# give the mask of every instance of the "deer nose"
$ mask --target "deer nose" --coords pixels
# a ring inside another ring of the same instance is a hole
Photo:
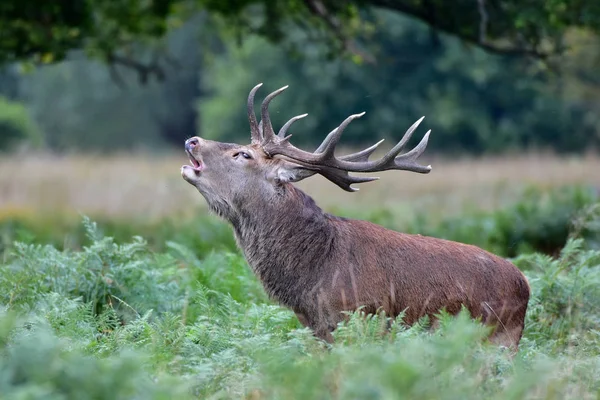
[[[192,151],[193,149],[194,148],[200,144],[199,138],[195,137],[194,137],[187,140],[186,139],[185,145],[185,149],[188,151]]]

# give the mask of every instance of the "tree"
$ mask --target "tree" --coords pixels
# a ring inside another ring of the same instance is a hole
[[[25,101],[44,134],[46,144],[53,149],[88,149],[161,148],[166,142],[178,145],[193,133],[196,124],[201,135],[222,140],[247,140],[244,104],[248,89],[258,82],[265,82],[265,91],[289,83],[292,88],[273,103],[275,124],[281,124],[291,113],[309,111],[311,116],[297,123],[293,142],[311,147],[350,113],[368,111],[365,118],[352,124],[344,135],[344,144],[367,145],[383,136],[393,141],[401,130],[422,115],[428,115],[425,124],[434,130],[436,139],[430,143],[431,150],[480,152],[500,151],[508,148],[547,147],[574,152],[600,143],[597,128],[600,103],[596,100],[600,81],[594,67],[599,59],[591,22],[574,18],[559,35],[575,49],[562,64],[564,74],[558,79],[531,67],[515,54],[543,57],[546,51],[559,51],[548,34],[535,52],[527,40],[511,41],[509,35],[519,35],[509,28],[499,37],[490,26],[505,18],[497,16],[494,7],[509,8],[511,1],[476,0],[441,3],[428,1],[440,10],[447,10],[448,21],[463,20],[464,28],[452,36],[444,33],[446,28],[431,29],[432,21],[418,22],[414,14],[397,12],[402,1],[392,1],[270,0],[168,0],[161,14],[150,1],[132,0],[82,2],[93,19],[53,18],[59,26],[71,24],[76,40],[56,34],[51,41],[38,40],[37,52],[26,52],[28,40],[16,43],[7,36],[0,37],[0,61],[31,60],[54,63],[70,52],[70,62],[37,69],[35,74],[21,77],[18,91],[26,96],[15,97],[14,68],[0,76],[0,92],[12,99]],[[482,7],[488,21],[484,46],[474,40],[475,17],[469,24],[467,8]],[[22,34],[36,33],[35,12],[25,15],[23,9],[12,8],[12,12],[30,18],[31,30],[23,30]],[[576,3],[568,12],[593,11],[594,6]],[[68,3],[59,2],[50,9],[55,13],[66,12]],[[569,30],[567,26],[590,26],[589,31]],[[351,53],[357,62],[348,62],[339,52]],[[464,51],[464,41],[475,43],[474,51]],[[452,17],[450,6],[467,13]],[[129,85],[137,76],[148,85]],[[91,59],[90,55],[109,63],[109,68]],[[5,10],[14,0],[1,2],[0,10]],[[411,7],[424,7],[419,0],[412,0]],[[0,23],[13,24],[2,13]],[[577,44],[573,36],[590,42]],[[376,63],[361,62],[372,56]],[[150,77],[167,79],[159,84]],[[120,90],[118,83],[128,86],[126,91]],[[84,48],[85,54],[71,49]]]
[[[369,25],[363,23],[365,15],[378,8],[386,9],[416,18],[428,24],[433,30],[456,36],[463,41],[493,52],[526,55],[545,58],[562,51],[564,34],[571,28],[581,28],[600,32],[600,3],[596,1],[538,0],[405,0],[154,0],[68,0],[57,2],[42,0],[3,0],[0,4],[0,63],[27,61],[46,63],[63,60],[71,49],[82,49],[112,65],[124,65],[137,71],[143,82],[151,76],[162,78],[169,59],[165,53],[158,51],[140,58],[138,53],[140,44],[160,38],[173,26],[203,10],[224,23],[225,27],[240,38],[249,33],[261,35],[272,41],[283,41],[291,25],[302,26],[310,35],[326,40],[337,55],[341,51],[368,57],[356,44],[361,41],[368,46]]]
[[[89,58],[79,52],[72,52],[69,61],[43,67],[21,76],[20,99],[27,103],[28,108],[42,130],[48,147],[56,151],[84,150],[89,151],[106,151],[140,149],[156,151],[164,148],[167,143],[177,145],[195,133],[197,113],[195,105],[200,93],[201,62],[203,49],[198,40],[202,18],[193,18],[177,29],[172,29],[165,38],[164,49],[169,53],[177,67],[167,75],[164,82],[149,81],[146,85],[135,85],[136,71],[115,66],[112,77],[105,65]],[[0,91],[3,82],[0,78]]]
[[[560,86],[571,87],[574,79],[567,82],[538,71],[519,58],[490,54],[480,49],[467,52],[456,38],[441,34],[438,43],[432,42],[427,27],[413,19],[389,11],[379,10],[366,21],[378,26],[373,38],[377,46],[372,49],[378,60],[375,64],[357,64],[338,59],[326,61],[319,54],[324,45],[304,45],[302,57],[297,58],[259,37],[251,37],[241,47],[230,43],[226,52],[204,71],[204,91],[208,96],[200,98],[200,115],[209,116],[201,119],[200,132],[205,137],[228,141],[245,142],[249,141],[245,106],[248,90],[260,81],[265,84],[257,96],[257,104],[269,92],[287,84],[291,87],[271,102],[270,109],[274,126],[279,127],[292,116],[306,112],[310,115],[291,126],[292,143],[313,150],[326,135],[349,115],[366,111],[366,115],[352,123],[344,132],[341,145],[368,146],[382,138],[388,139],[390,147],[412,123],[422,116],[426,118],[412,140],[415,146],[428,128],[434,132],[427,148],[431,151],[479,154],[534,148],[551,148],[560,152],[577,152],[600,143],[596,128],[600,123],[597,104],[576,93],[565,97]],[[299,29],[287,31],[292,41],[300,41],[304,34]],[[583,71],[597,77],[592,68]]]

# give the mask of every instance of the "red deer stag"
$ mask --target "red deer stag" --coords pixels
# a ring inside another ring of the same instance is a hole
[[[397,145],[380,159],[370,162],[369,157],[381,142],[359,152],[341,157],[334,155],[336,145],[348,123],[364,114],[351,115],[326,137],[320,146],[312,153],[293,146],[286,134],[292,123],[306,115],[293,116],[275,135],[270,119],[268,107],[271,100],[285,90],[287,86],[268,95],[262,103],[260,124],[254,112],[254,96],[261,84],[250,90],[247,105],[252,144],[242,145],[216,142],[195,137],[186,140],[185,147],[192,165],[184,165],[181,170],[183,178],[198,189],[206,200],[211,210],[232,224],[237,242],[249,264],[272,298],[293,310],[302,324],[312,329],[316,336],[330,342],[334,339],[331,333],[344,318],[344,311],[357,310],[361,305],[367,314],[382,310],[392,318],[404,311],[404,321],[409,325],[426,315],[432,318],[443,309],[454,315],[465,305],[473,317],[492,327],[491,341],[517,350],[522,333],[530,291],[526,277],[510,262],[474,246],[425,236],[398,233],[366,221],[342,218],[326,213],[306,194],[291,184],[318,173],[346,191],[355,191],[350,185],[371,181],[378,178],[350,176],[349,172],[374,172],[395,169],[429,174],[431,167],[419,165],[416,160],[426,148],[429,131],[414,149],[404,154],[399,154],[423,118],[412,125]]]

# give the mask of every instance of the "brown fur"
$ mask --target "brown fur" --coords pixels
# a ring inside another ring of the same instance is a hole
[[[424,236],[399,233],[365,221],[341,218],[323,212],[310,197],[291,184],[289,177],[295,167],[287,161],[270,159],[255,146],[226,145],[200,139],[200,145],[192,152],[195,158],[203,161],[206,169],[196,176],[188,170],[182,170],[183,177],[199,189],[212,209],[233,225],[237,241],[251,267],[271,297],[294,311],[302,324],[314,330],[316,336],[331,342],[331,333],[344,318],[343,311],[351,311],[363,306],[366,312],[372,313],[381,308],[389,316],[393,317],[405,311],[404,322],[412,324],[425,315],[432,317],[444,308],[451,314],[458,314],[463,304],[474,317],[495,328],[490,338],[496,343],[517,349],[522,334],[530,290],[525,276],[510,262],[474,246]],[[241,149],[252,154],[252,160],[239,160],[234,154]],[[277,173],[284,168],[285,174]]]

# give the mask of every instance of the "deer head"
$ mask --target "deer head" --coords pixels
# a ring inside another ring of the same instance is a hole
[[[286,86],[271,93],[263,101],[261,107],[261,120],[259,124],[254,111],[254,96],[262,83],[252,89],[248,97],[247,108],[251,132],[251,144],[242,145],[217,142],[194,137],[187,140],[185,146],[192,165],[183,165],[181,172],[184,179],[197,188],[206,199],[210,207],[221,216],[230,218],[232,213],[241,206],[253,202],[265,202],[278,193],[285,184],[302,180],[315,174],[320,174],[344,190],[352,192],[358,190],[350,185],[376,180],[378,177],[363,177],[351,176],[349,172],[368,173],[394,169],[423,173],[431,172],[431,167],[419,165],[416,160],[426,148],[430,131],[426,133],[420,143],[413,150],[398,156],[424,117],[415,122],[408,130],[398,144],[380,159],[369,162],[369,157],[384,140],[361,151],[338,158],[334,153],[342,134],[351,121],[364,115],[365,112],[349,116],[336,128],[330,132],[318,148],[312,153],[297,148],[290,143],[291,135],[286,134],[294,122],[308,115],[306,114],[295,116],[285,123],[276,135],[271,123],[268,109],[270,102],[287,88]]]

